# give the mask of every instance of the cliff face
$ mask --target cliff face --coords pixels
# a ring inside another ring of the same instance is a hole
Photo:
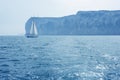
[[[79,11],[76,15],[72,15],[58,18],[46,18],[32,17],[27,21],[25,26],[26,32],[26,33],[30,33],[29,32],[31,25],[32,21],[34,21],[35,22],[38,29],[39,34],[42,35],[120,35],[120,10],[116,11]]]

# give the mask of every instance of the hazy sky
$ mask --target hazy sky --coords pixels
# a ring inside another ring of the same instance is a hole
[[[74,14],[78,11],[83,10],[120,10],[120,0],[0,0],[0,35],[9,35],[24,34],[25,32],[25,23],[31,16],[46,17],[50,17],[63,16],[67,15]]]

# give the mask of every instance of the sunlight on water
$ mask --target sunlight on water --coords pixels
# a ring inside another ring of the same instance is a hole
[[[29,39],[24,37],[8,37],[2,36],[4,37],[0,37],[0,80],[120,80],[120,36],[41,36],[38,38],[33,39]]]

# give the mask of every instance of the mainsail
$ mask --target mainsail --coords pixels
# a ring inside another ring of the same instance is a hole
[[[33,35],[38,35],[38,34],[35,23],[33,21],[32,23],[30,31],[30,34]]]

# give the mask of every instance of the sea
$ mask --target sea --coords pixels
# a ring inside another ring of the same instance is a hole
[[[0,80],[120,80],[120,36],[40,36],[37,38],[27,38],[23,36],[0,36]]]

